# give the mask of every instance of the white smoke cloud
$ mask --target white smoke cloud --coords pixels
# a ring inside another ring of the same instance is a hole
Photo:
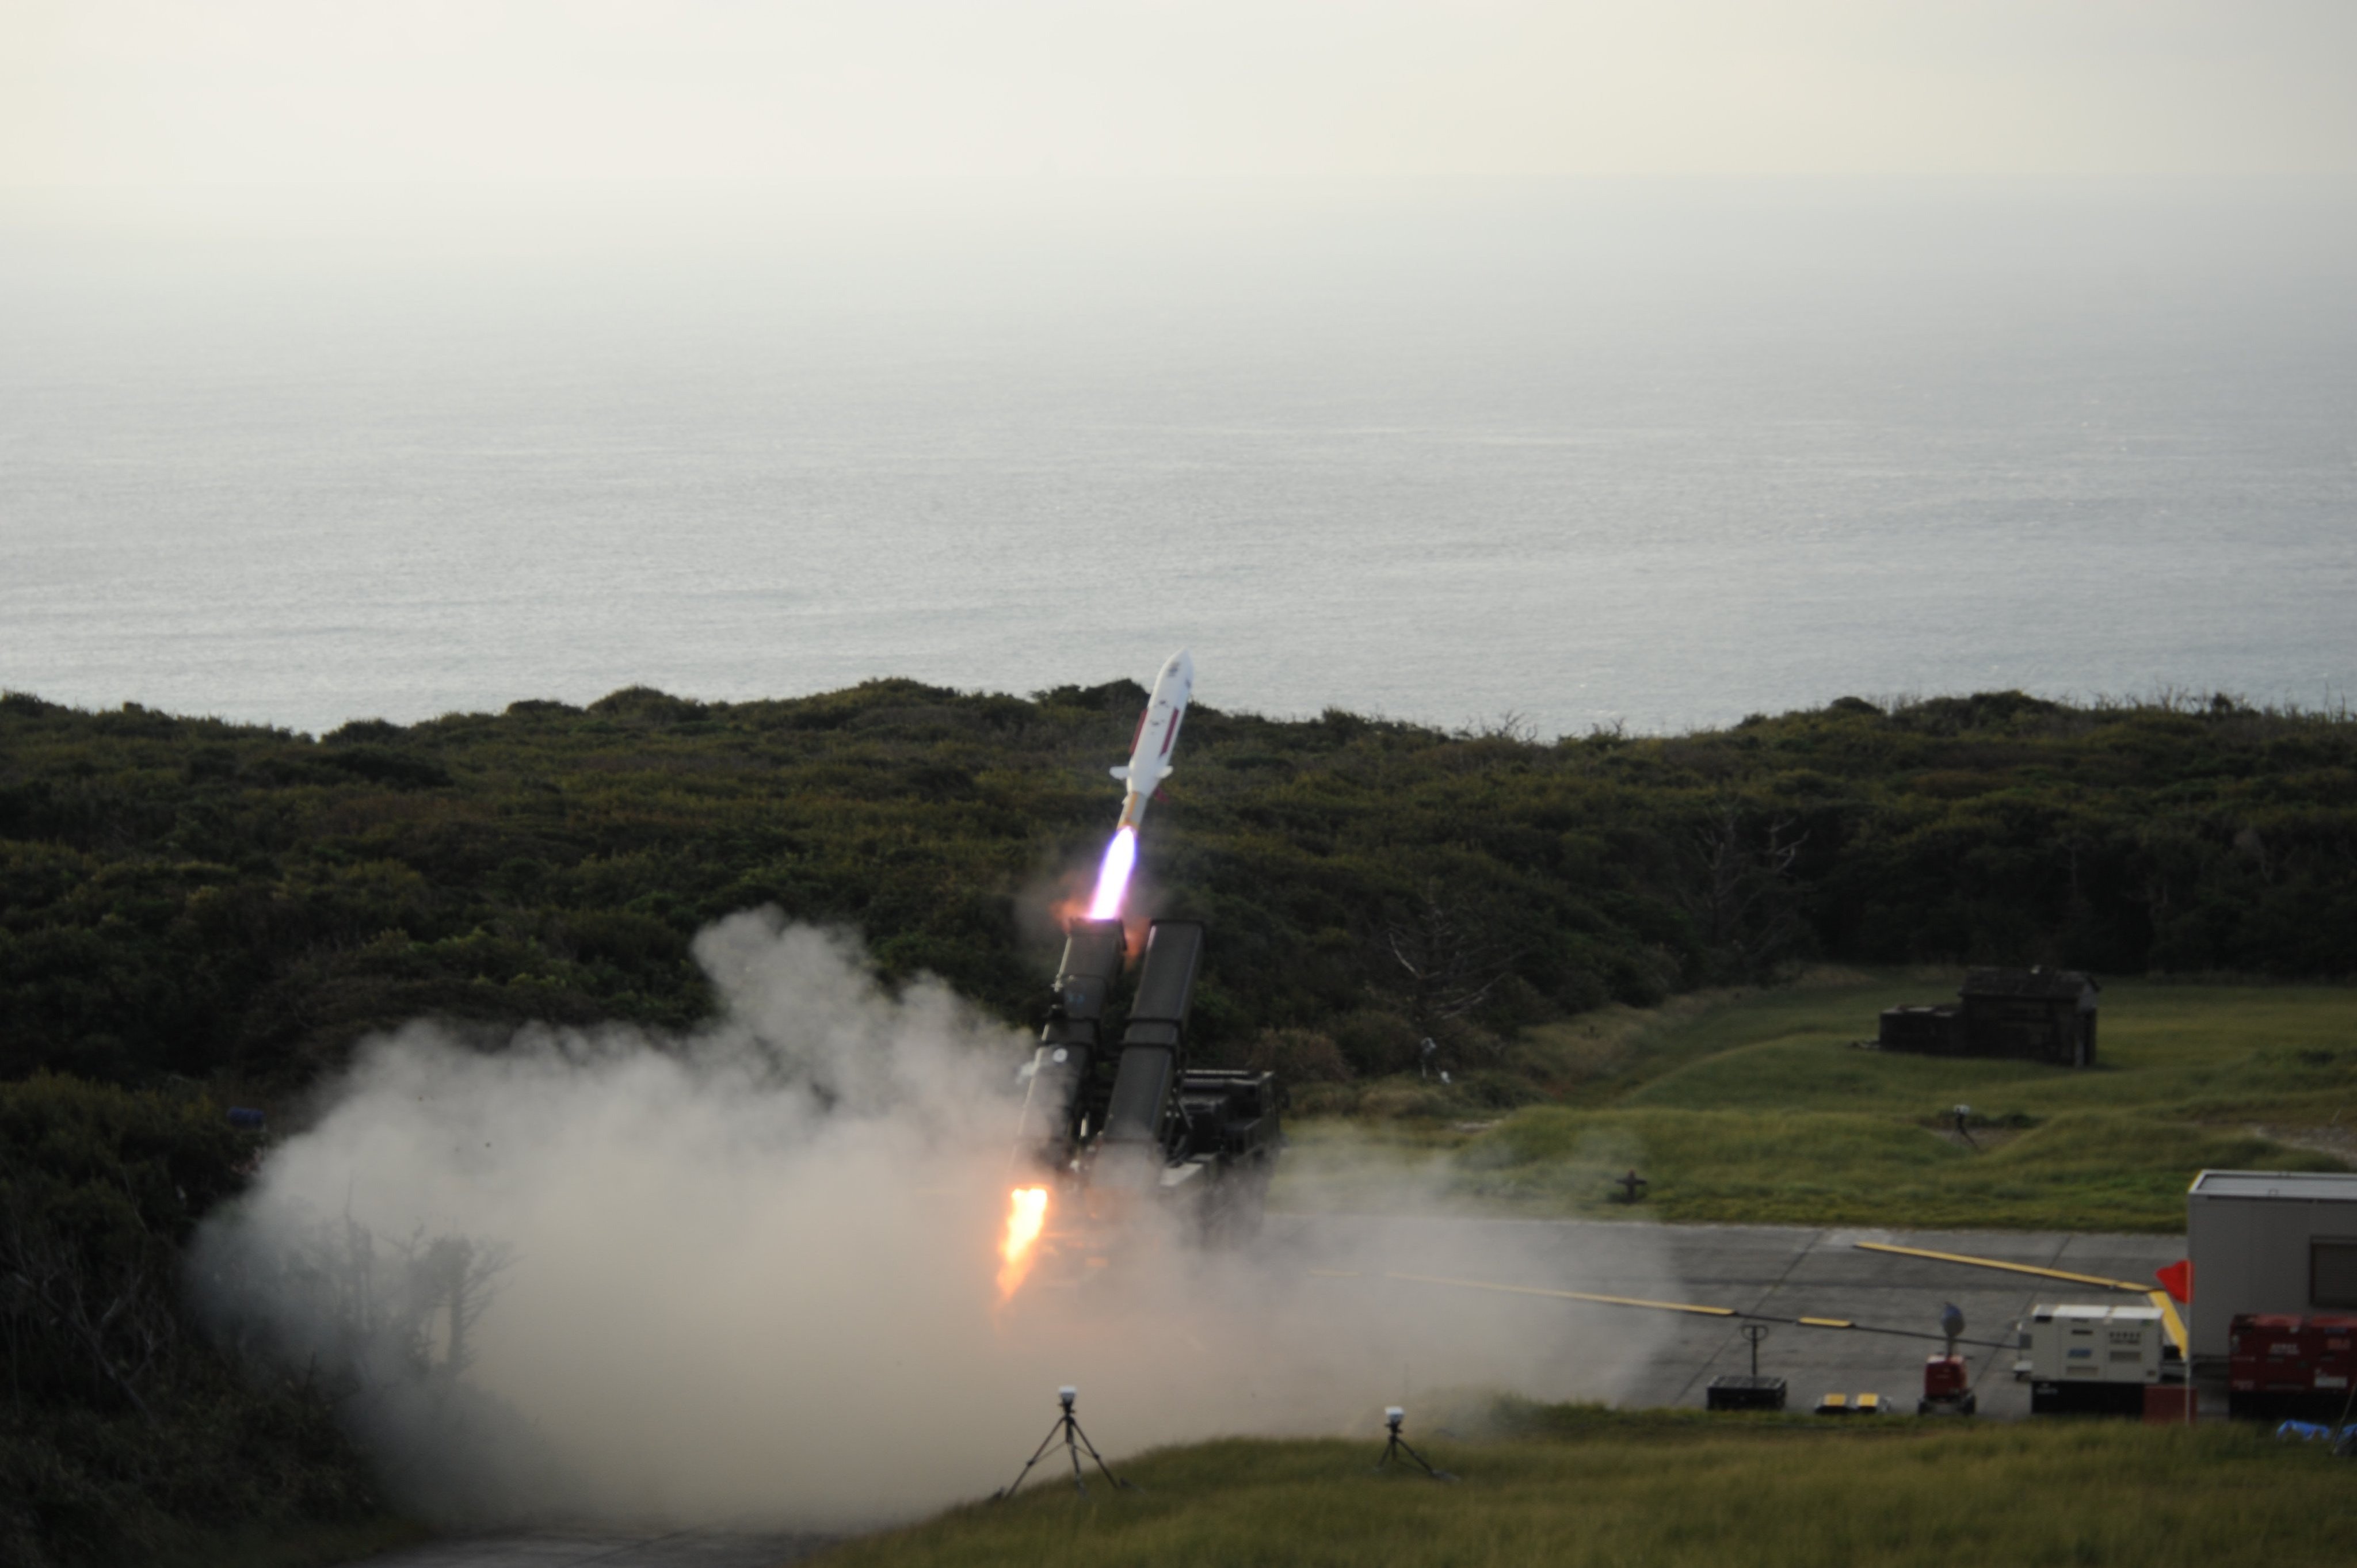
[[[1225,1434],[1335,1431],[1411,1389],[1489,1386],[1549,1398],[1607,1396],[1642,1356],[1642,1325],[1614,1324],[1610,1347],[1572,1338],[1597,1326],[1516,1298],[1396,1286],[1384,1270],[1501,1279],[1523,1271],[1527,1228],[1281,1220],[1252,1249],[1210,1255],[1147,1216],[1117,1263],[1078,1290],[1039,1279],[1004,1305],[994,1285],[1025,1041],[930,981],[888,994],[852,940],[754,913],[719,922],[695,946],[722,1001],[716,1024],[678,1039],[628,1029],[524,1031],[498,1053],[472,1051],[423,1023],[370,1043],[314,1126],[274,1149],[244,1200],[207,1226],[197,1251],[196,1288],[226,1333],[334,1376],[354,1425],[404,1502],[447,1519],[583,1517],[842,1527],[907,1515],[1004,1485],[1053,1419],[1056,1385],[1082,1385],[1083,1421],[1108,1454]]]

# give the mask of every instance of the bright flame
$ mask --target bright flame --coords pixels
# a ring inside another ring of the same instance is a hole
[[[1003,1299],[1011,1297],[1021,1285],[1032,1263],[1034,1246],[1043,1228],[1049,1196],[1046,1187],[1018,1188],[1012,1191],[1006,1239],[1002,1245],[1003,1264],[996,1280]]]
[[[1123,826],[1116,833],[1105,851],[1089,915],[1091,919],[1109,919],[1120,917],[1127,886],[1135,860],[1135,829]]]

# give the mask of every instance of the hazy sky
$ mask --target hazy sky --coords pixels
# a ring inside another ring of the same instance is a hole
[[[878,0],[791,4],[683,0],[0,0],[0,185],[313,180],[634,179],[978,175],[1510,177],[1540,174],[2324,174],[2357,171],[2357,6],[2347,0]]]

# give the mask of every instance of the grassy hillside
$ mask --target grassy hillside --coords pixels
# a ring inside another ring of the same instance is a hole
[[[1761,995],[1665,1031],[1658,1052],[1662,1070],[1622,1096],[1624,1104],[1731,1110],[1770,1101],[1795,1109],[1923,1113],[1967,1101],[1996,1124],[2083,1110],[2133,1110],[2191,1121],[2236,1116],[2324,1122],[2357,1109],[2357,989],[2339,986],[2200,985],[2115,979],[2106,985],[2099,1013],[2099,1067],[2093,1072],[2004,1060],[1977,1061],[1853,1050],[1849,1042],[1873,1036],[1879,1009],[1902,1001],[1951,999],[1953,982],[1886,981],[1856,987],[1810,987]]]
[[[1388,1103],[1455,1112],[1374,1133],[1377,1154],[1344,1162],[1340,1176],[1319,1180],[1318,1149],[1361,1151],[1369,1134],[1312,1124],[1297,1134],[1310,1155],[1281,1180],[1278,1201],[1297,1208],[1345,1207],[1365,1199],[1386,1167],[1444,1156],[1448,1190],[1527,1210],[1622,1216],[1632,1211],[1608,1201],[1609,1177],[1637,1165],[1652,1183],[1643,1213],[1670,1220],[2169,1230],[2181,1227],[2186,1183],[2202,1166],[2335,1169],[2357,1144],[2357,989],[2113,983],[2105,991],[2096,1070],[1857,1050],[1882,1006],[1952,992],[1953,976],[1903,979],[1834,975],[1808,984],[1726,997],[1695,996],[1652,1014],[1631,1010],[1533,1030],[1515,1058],[1523,1070],[1555,1087],[1561,1103],[1527,1107],[1480,1131],[1479,1110],[1402,1079]],[[1953,1130],[1955,1105],[1972,1106],[1964,1137]],[[1385,1090],[1361,1089],[1359,1099],[1384,1105]]]
[[[1648,1568],[1851,1564],[2136,1564],[2158,1568],[2291,1568],[2344,1563],[2357,1516],[2346,1464],[2311,1447],[2276,1444],[2249,1428],[2147,1428],[2114,1423],[1965,1426],[1890,1419],[1879,1427],[1675,1418],[1535,1412],[1536,1434],[1480,1444],[1433,1441],[1426,1451],[1463,1479],[1453,1486],[1370,1469],[1380,1442],[1227,1442],[1147,1455],[1122,1467],[1142,1490],[1076,1499],[1069,1487],[1046,1486],[1003,1505],[974,1504],[917,1527],[852,1542],[816,1560],[823,1568],[1057,1568],[1283,1564],[1312,1568],[1646,1564]]]

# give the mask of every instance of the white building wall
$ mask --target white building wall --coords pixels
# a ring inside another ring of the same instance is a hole
[[[2188,1248],[2193,1266],[2193,1297],[2186,1316],[2192,1355],[2199,1359],[2226,1357],[2232,1317],[2245,1313],[2306,1314],[2349,1309],[2310,1301],[2310,1241],[2320,1239],[2357,1239],[2357,1175],[2324,1176],[2310,1173],[2204,1172],[2196,1177],[2188,1196]]]

